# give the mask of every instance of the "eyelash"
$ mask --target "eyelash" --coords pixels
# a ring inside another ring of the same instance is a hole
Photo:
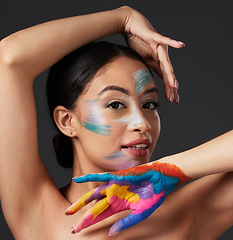
[[[121,103],[123,102],[117,101],[113,101],[111,102],[107,104],[106,103],[106,107],[111,108],[116,110],[126,108],[125,104]],[[113,107],[115,103],[116,104],[123,106],[124,107],[119,108],[115,108]]]
[[[111,108],[115,110],[124,109],[122,108],[127,108],[126,105],[119,101],[115,101],[111,102],[107,104],[106,103],[106,107]],[[150,101],[148,102],[144,104],[143,104],[142,108],[150,110],[154,110],[158,108],[160,106],[158,102],[152,101]],[[147,108],[146,106],[147,104],[151,104],[149,105],[153,104],[152,108],[150,108],[151,106]],[[118,106],[117,108],[115,104],[118,104],[116,105]],[[119,106],[120,104],[121,106],[120,108]],[[115,106],[114,108],[114,104],[115,105]]]
[[[147,103],[143,104],[142,108],[143,108],[150,110],[155,110],[160,106],[158,102],[152,101],[148,101],[150,102],[145,102]],[[148,104],[151,104],[149,105],[153,104],[153,107],[152,108],[148,108],[144,107]]]

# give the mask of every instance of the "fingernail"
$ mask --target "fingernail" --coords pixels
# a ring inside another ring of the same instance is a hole
[[[185,47],[185,43],[184,43],[180,41],[177,42],[182,45],[184,46],[182,47]]]
[[[172,92],[171,91],[169,99],[171,103],[172,102],[174,101],[174,93]]]
[[[180,102],[180,98],[178,92],[176,95],[176,100],[175,100],[177,104]]]
[[[178,89],[179,87],[178,81],[175,79],[175,88]]]
[[[110,236],[114,236],[118,234],[120,232],[109,232],[108,235]]]
[[[71,231],[72,232],[70,233],[75,234],[74,228],[72,226]]]

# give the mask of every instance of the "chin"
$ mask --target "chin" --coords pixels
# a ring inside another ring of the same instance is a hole
[[[104,159],[101,165],[101,167],[103,170],[104,171],[117,171],[126,169],[138,166],[142,164],[148,163],[150,159],[151,154],[147,151],[147,154],[141,155],[134,156],[136,155],[131,154],[131,152],[125,151],[120,150],[112,154],[107,155],[101,159]]]
[[[139,161],[131,159],[130,161],[125,161],[105,163],[102,167],[104,171],[118,171],[134,167],[138,166],[144,163],[144,162]]]

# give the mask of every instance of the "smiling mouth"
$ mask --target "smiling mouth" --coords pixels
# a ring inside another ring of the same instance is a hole
[[[138,145],[127,146],[129,147],[125,146],[122,146],[122,150],[133,156],[138,157],[144,157],[142,156],[146,157],[149,152],[149,146],[145,144],[136,144]]]
[[[147,149],[150,147],[148,145],[144,144],[136,144],[138,145],[127,146],[129,147],[126,146],[122,146],[122,148],[127,149],[131,149],[142,150]]]

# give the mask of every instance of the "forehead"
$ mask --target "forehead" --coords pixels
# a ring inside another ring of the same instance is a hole
[[[128,58],[126,57],[119,57],[108,65],[108,66],[101,71],[97,75],[92,81],[88,84],[87,89],[85,92],[85,95],[93,96],[100,92],[105,87],[110,85],[114,85],[126,88],[127,89],[131,90],[135,89],[135,81],[140,81],[140,78],[143,78],[143,74],[145,76],[151,75],[147,67],[141,62],[137,60]],[[152,85],[155,85],[154,81]]]

